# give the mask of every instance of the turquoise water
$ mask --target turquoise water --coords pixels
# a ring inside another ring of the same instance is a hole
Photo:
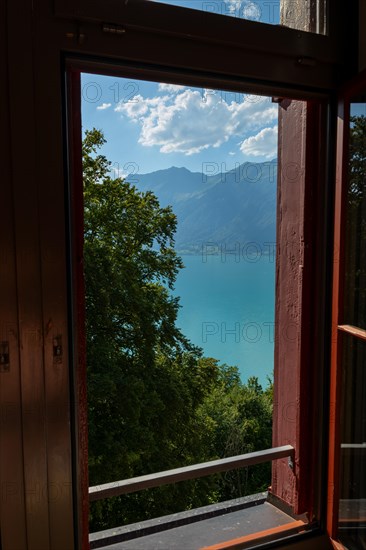
[[[275,264],[273,256],[265,255],[256,258],[213,255],[203,256],[192,256],[186,255],[182,257],[185,267],[178,275],[175,287],[175,294],[179,296],[181,306],[178,318],[178,325],[191,342],[203,348],[205,355],[217,358],[220,362],[238,366],[243,381],[252,376],[257,376],[263,387],[267,385],[267,376],[273,374],[274,327]]]

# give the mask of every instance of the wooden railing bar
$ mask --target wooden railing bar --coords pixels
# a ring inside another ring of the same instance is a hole
[[[342,443],[341,446],[342,449],[366,449],[366,444],[365,442],[363,443]]]
[[[294,458],[294,448],[290,445],[283,446],[245,454],[184,467],[114,482],[88,488],[90,501],[98,500],[160,486],[181,481],[194,479],[238,468],[241,468],[286,457]]]
[[[351,335],[357,337],[361,339],[366,340],[366,330],[350,325],[338,325],[338,329]]]

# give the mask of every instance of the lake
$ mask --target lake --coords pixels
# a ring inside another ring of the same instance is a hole
[[[180,309],[177,323],[187,337],[196,345],[204,349],[204,355],[216,358],[222,363],[238,366],[243,382],[251,376],[257,376],[263,387],[267,385],[267,375],[272,376],[273,372],[274,338],[275,265],[273,255],[257,255],[252,257],[245,255],[181,255],[185,267],[178,275],[175,287],[175,295],[180,296]]]

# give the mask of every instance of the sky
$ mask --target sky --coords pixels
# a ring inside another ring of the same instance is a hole
[[[277,124],[278,108],[269,97],[261,97],[250,94],[203,89],[129,79],[82,74],[82,116],[83,130],[95,127],[103,131],[107,141],[103,152],[112,163],[116,174],[122,176],[133,173],[146,173],[175,166],[187,168],[194,172],[205,172],[207,166],[216,167],[217,173],[234,169],[244,162],[265,162],[277,158]],[[280,0],[153,0],[161,2],[269,24],[279,24]]]
[[[116,174],[122,177],[128,174],[139,173],[143,174],[173,166],[186,168],[194,172],[205,172],[207,165],[217,166],[217,172],[224,172],[235,168],[244,162],[268,162],[277,157],[277,131],[278,107],[270,98],[235,92],[229,92],[129,79],[82,74],[82,120],[83,130],[95,127],[102,130],[107,141],[102,151],[110,161]]]
[[[279,24],[280,16],[280,0],[153,0],[158,2],[185,7],[218,14],[228,16],[261,22],[272,24]]]

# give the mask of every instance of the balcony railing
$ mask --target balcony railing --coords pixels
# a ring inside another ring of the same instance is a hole
[[[190,480],[234,469],[242,468],[288,457],[290,467],[293,463],[294,459],[294,449],[290,444],[278,447],[264,450],[198,464],[127,479],[92,487],[89,488],[89,500],[93,501],[116,496],[135,492],[146,489],[186,480]]]

